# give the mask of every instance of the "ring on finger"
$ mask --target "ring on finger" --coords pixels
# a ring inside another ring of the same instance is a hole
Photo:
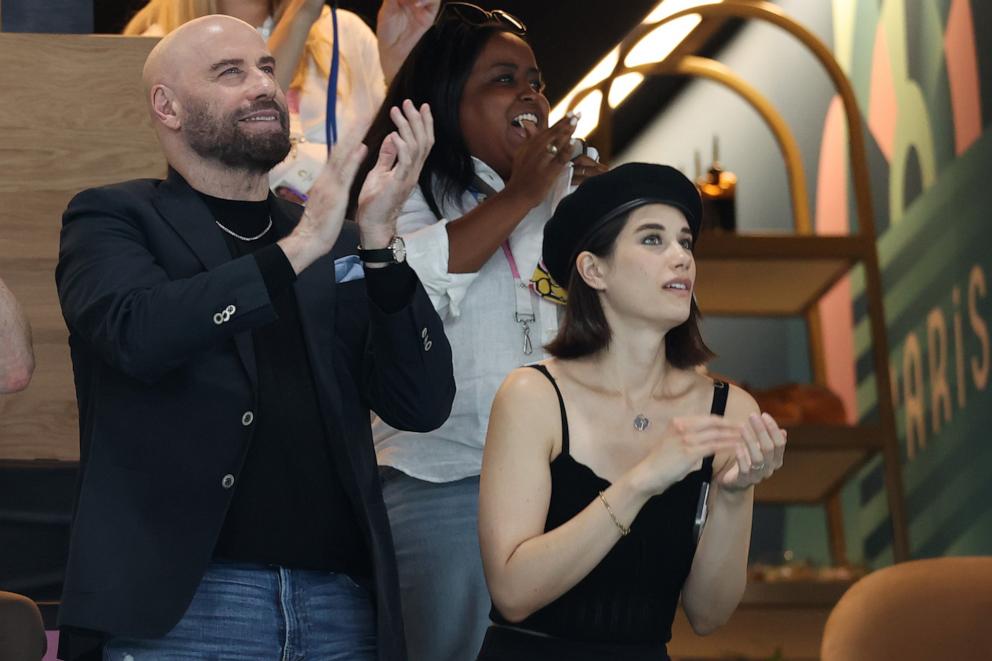
[[[553,156],[557,155],[560,149],[553,143],[549,143],[546,147],[546,151]]]
[[[764,469],[765,467],[765,463],[763,462],[758,464],[754,464],[751,466],[751,470],[754,470],[759,471]]]

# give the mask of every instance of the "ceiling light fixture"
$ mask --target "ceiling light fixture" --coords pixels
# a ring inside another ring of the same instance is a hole
[[[582,117],[574,133],[575,137],[586,138],[598,125],[603,92],[596,88],[607,79],[611,79],[607,101],[611,108],[616,108],[644,81],[642,73],[626,71],[631,68],[662,61],[669,56],[700,23],[702,19],[697,15],[689,15],[666,24],[648,32],[627,52],[622,67],[618,61],[622,44],[616,46],[553,108],[548,121],[553,124],[564,116],[576,98],[582,96],[573,109],[582,112]],[[677,12],[697,6],[716,3],[722,0],[711,0],[705,3],[698,0],[663,0],[642,20],[642,25],[651,25]]]

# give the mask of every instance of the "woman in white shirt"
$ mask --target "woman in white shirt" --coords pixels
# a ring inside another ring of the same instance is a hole
[[[543,226],[575,178],[605,169],[587,156],[570,165],[570,142],[576,119],[569,117],[548,129],[549,104],[542,92],[544,83],[520,21],[502,12],[489,12],[465,3],[449,3],[401,68],[388,94],[430,104],[435,117],[435,143],[416,188],[399,215],[398,226],[409,260],[442,317],[452,349],[457,392],[450,419],[435,432],[421,434],[398,431],[377,420],[373,426],[378,460],[383,469],[383,488],[396,548],[409,657],[429,661],[465,660],[476,655],[487,627],[490,602],[481,566],[476,523],[482,451],[491,403],[502,379],[517,366],[546,358],[542,346],[556,335],[560,305],[552,299],[558,291],[538,270]],[[372,151],[391,133],[386,113],[380,113],[365,140]]]
[[[334,40],[333,15],[323,0],[152,0],[131,19],[123,31],[124,35],[163,36],[189,20],[210,14],[227,14],[241,19],[258,28],[277,60],[276,78],[281,88],[285,90],[290,111],[290,130],[293,147],[288,157],[270,172],[270,186],[279,195],[300,203],[306,202],[306,194],[327,158],[326,122],[328,85]],[[384,0],[377,16],[378,39],[359,16],[344,10],[337,10],[339,59],[335,109],[337,137],[363,133],[381,105],[387,84],[436,15],[440,0]]]

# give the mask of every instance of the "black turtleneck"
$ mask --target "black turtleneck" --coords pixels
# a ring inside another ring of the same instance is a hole
[[[214,554],[214,558],[338,572],[362,576],[370,574],[371,565],[364,535],[339,478],[329,444],[343,441],[328,437],[321,420],[318,399],[301,326],[294,286],[296,274],[276,241],[281,237],[270,223],[270,200],[255,202],[219,199],[200,193],[216,221],[241,238],[222,232],[234,258],[252,253],[257,262],[279,319],[252,332],[258,379],[256,429]],[[411,269],[404,268],[367,269],[366,286],[375,305],[388,312],[398,310],[411,301],[415,282]]]

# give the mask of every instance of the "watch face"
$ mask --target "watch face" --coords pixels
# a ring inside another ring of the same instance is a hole
[[[390,247],[392,249],[394,261],[397,263],[403,263],[406,259],[406,250],[404,241],[400,237],[396,237],[391,244]]]

